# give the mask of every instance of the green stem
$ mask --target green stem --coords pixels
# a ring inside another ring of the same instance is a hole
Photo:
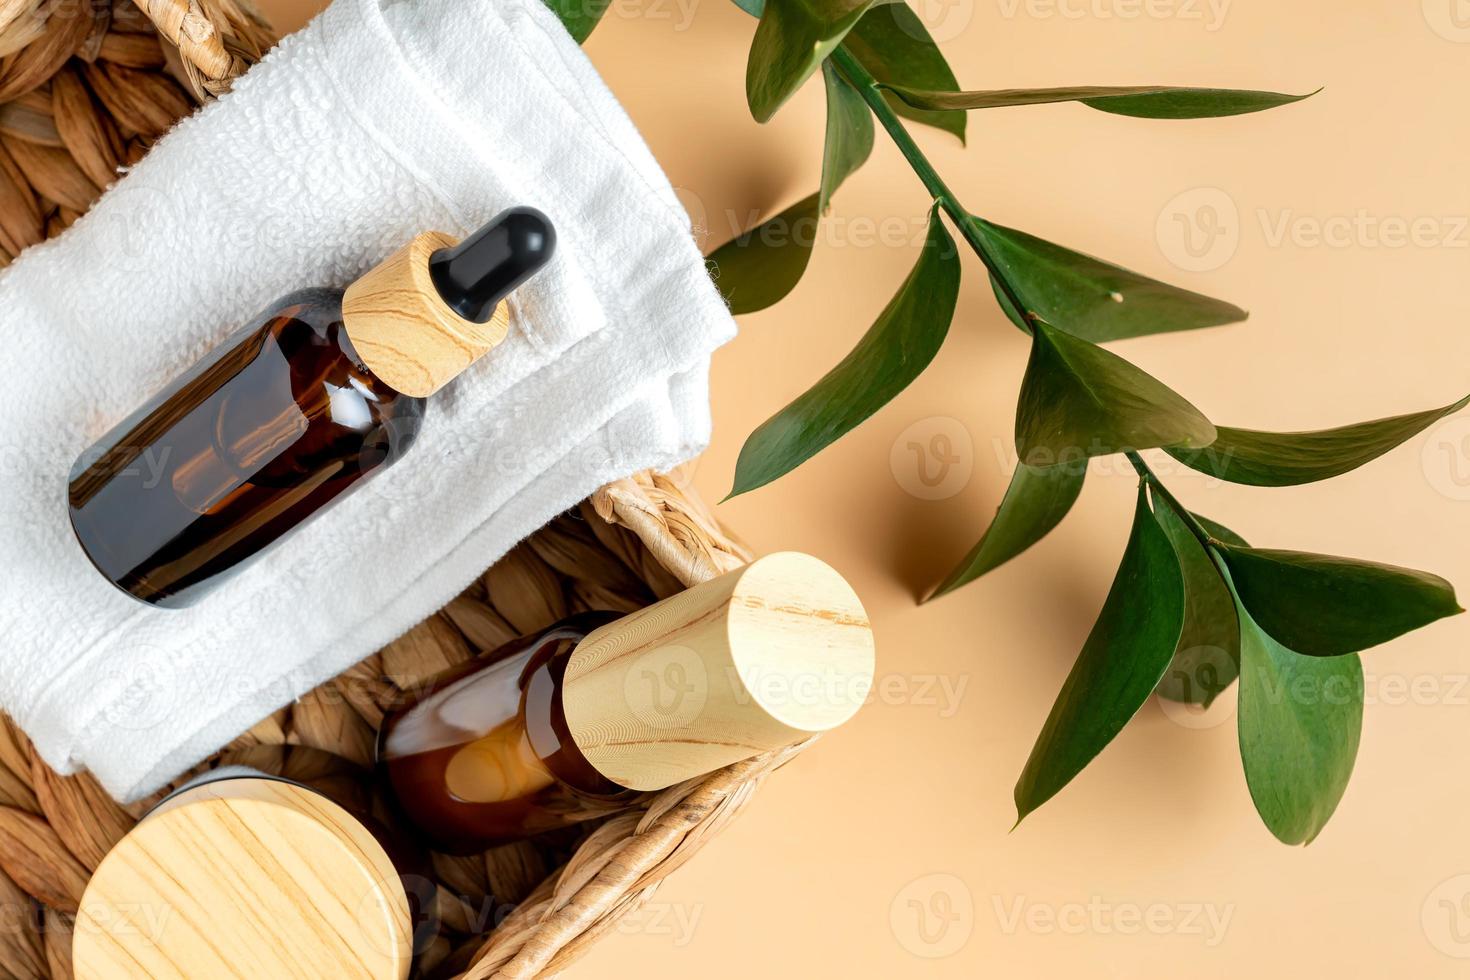
[[[1131,450],[1124,453],[1140,477],[1156,491],[1181,518],[1192,533],[1208,553],[1215,540],[1187,508],[1182,505],[1178,500],[1158,478],[1136,452]]]
[[[914,141],[898,115],[887,101],[876,79],[846,47],[840,44],[829,57],[860,94],[931,195],[949,215],[966,240],[985,265],[999,289],[1014,309],[1022,312],[1023,318],[1029,321],[1034,315],[1027,308],[976,231],[972,218]],[[1190,512],[1172,494],[1136,452],[1130,451],[1125,455],[1144,481],[1168,503],[1208,552],[1214,539]]]
[[[949,215],[963,236],[983,263],[1012,307],[1028,320],[1033,316],[1028,310],[977,232],[971,216],[927,159],[885,97],[878,82],[844,45],[839,45],[829,57],[860,94],[931,195]]]
[[[900,118],[886,99],[878,82],[844,45],[839,45],[830,56],[831,60],[860,94],[931,195],[949,215],[968,243],[982,261],[1005,298],[1029,322],[1035,315],[1028,309],[976,231],[972,217],[949,188],[910,135]],[[1165,500],[1209,554],[1214,539],[1186,507],[1179,502],[1136,452],[1128,451],[1125,455],[1144,481]]]

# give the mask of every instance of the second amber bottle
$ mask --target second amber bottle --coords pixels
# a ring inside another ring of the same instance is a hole
[[[867,697],[874,669],[874,647],[868,619],[853,589],[830,567],[809,555],[778,552],[624,617],[601,612],[578,615],[460,666],[437,679],[414,703],[385,720],[377,753],[400,805],[438,848],[462,854],[603,815],[627,805],[641,792],[661,789],[832,728],[851,718]]]

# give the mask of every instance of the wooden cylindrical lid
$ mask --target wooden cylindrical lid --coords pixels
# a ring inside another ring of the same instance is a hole
[[[178,793],[150,813],[106,856],[87,886],[75,925],[73,955],[77,980],[114,980],[119,977],[179,978],[262,977],[320,980],[325,977],[400,980],[408,976],[413,948],[408,900],[387,854],[367,829],[335,803],[302,786],[268,777],[218,779]]]
[[[874,671],[874,645],[868,618],[852,587],[832,567],[804,553],[775,553],[627,616],[586,636],[570,656],[563,681],[563,709],[574,742],[595,769],[619,785],[638,790],[660,789],[831,728],[849,719],[867,699]]]
[[[510,316],[502,303],[486,323],[477,323],[460,316],[441,298],[430,277],[429,261],[434,252],[455,246],[458,240],[439,232],[424,232],[348,287],[343,298],[343,322],[350,341],[367,368],[398,392],[419,398],[431,395],[506,337]]]

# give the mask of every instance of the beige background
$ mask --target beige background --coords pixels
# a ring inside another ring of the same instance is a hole
[[[653,908],[572,971],[576,977],[916,976],[1011,977],[1465,976],[1470,957],[1470,847],[1463,814],[1470,797],[1470,616],[1440,623],[1364,656],[1369,698],[1357,770],[1336,818],[1307,850],[1282,847],[1259,825],[1240,772],[1229,696],[1208,716],[1170,716],[1152,701],[1091,768],[1014,833],[1011,789],[1049,707],[1101,604],[1125,539],[1134,480],[1118,461],[1103,460],[1065,525],[1028,555],[929,608],[913,603],[979,536],[1007,484],[1013,407],[1027,346],[997,311],[977,261],[968,256],[957,318],[934,367],[880,415],[789,477],[718,510],[758,550],[801,548],[828,559],[853,580],[876,621],[880,659],[878,698],[854,722],[771,780],[747,815],[658,892]],[[1326,91],[1308,102],[1260,115],[1200,122],[1147,122],[1063,106],[972,113],[970,149],[927,129],[917,139],[964,202],[977,213],[1250,307],[1247,325],[1125,342],[1116,348],[1227,424],[1284,429],[1316,427],[1445,404],[1470,391],[1470,242],[1465,99],[1470,90],[1470,4],[1452,0],[1131,0],[929,0],[923,12],[967,87],[1166,83]],[[823,104],[813,84],[764,128],[752,123],[743,101],[743,65],[754,23],[725,0],[618,0],[587,48],[716,245],[754,211],[783,207],[817,186]],[[725,495],[744,436],[844,355],[908,271],[927,204],[922,188],[881,133],[873,160],[841,191],[802,285],[777,308],[750,317],[714,364],[715,437],[694,478],[707,499]],[[1447,422],[1361,471],[1325,484],[1277,491],[1218,485],[1162,462],[1167,480],[1187,502],[1261,544],[1358,556],[1436,570],[1470,590],[1470,416]],[[906,447],[943,431],[962,452],[938,501],[914,497],[915,460]],[[1213,212],[1214,248],[1196,259],[1182,246],[1180,218],[1194,222],[1196,246]],[[276,0],[266,5],[282,27],[302,23],[313,0]]]

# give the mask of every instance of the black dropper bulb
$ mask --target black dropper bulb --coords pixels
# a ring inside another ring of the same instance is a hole
[[[555,231],[549,219],[538,210],[528,207],[516,207],[504,211],[454,247],[437,250],[430,256],[429,265],[431,281],[446,304],[464,319],[479,323],[488,321],[501,300],[549,261],[555,249]]]

